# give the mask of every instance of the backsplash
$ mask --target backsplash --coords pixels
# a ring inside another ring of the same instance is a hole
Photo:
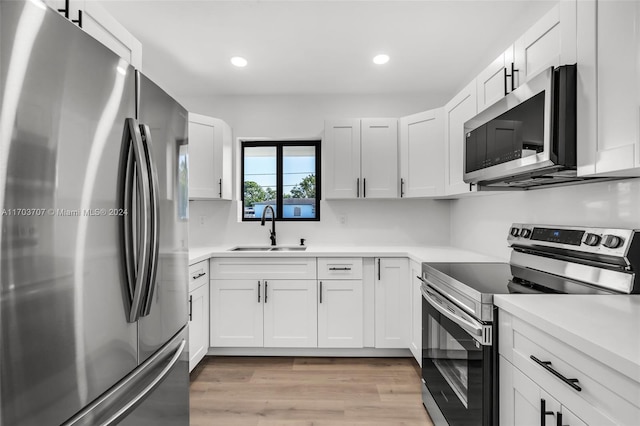
[[[449,245],[449,207],[450,201],[446,200],[343,200],[321,201],[321,222],[277,222],[276,227],[278,244],[289,245],[298,245],[301,238],[305,238],[308,245],[418,245]],[[190,247],[197,247],[214,245],[269,244],[269,226],[261,227],[259,222],[239,222],[237,202],[213,201],[191,201],[189,206],[190,210],[190,228],[189,241]]]
[[[527,191],[509,192],[456,200],[451,203],[451,245],[508,260],[510,254],[506,242],[507,234],[511,224],[515,222],[525,222],[539,224],[631,228],[640,229],[640,178],[620,180]]]

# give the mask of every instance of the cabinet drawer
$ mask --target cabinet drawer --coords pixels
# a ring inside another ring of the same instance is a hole
[[[211,279],[316,279],[316,258],[215,258],[210,261],[211,273]]]
[[[510,359],[513,365],[529,377],[587,423],[597,425],[635,425],[640,417],[640,407],[636,406],[640,388],[638,383],[538,328],[505,312],[501,312],[499,336],[501,340],[500,348],[505,358]],[[575,389],[534,360],[532,356],[543,362],[551,362],[546,365],[568,379],[576,379],[581,391]]]
[[[362,258],[318,258],[318,279],[362,279],[362,273],[363,263]]]
[[[204,284],[208,284],[209,274],[209,261],[205,260],[189,266],[189,293],[195,290]]]

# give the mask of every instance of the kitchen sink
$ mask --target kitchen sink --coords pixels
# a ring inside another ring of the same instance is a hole
[[[299,247],[274,247],[269,251],[305,251],[306,249],[306,247],[301,246]]]
[[[228,250],[231,251],[304,251],[307,247],[300,246],[286,247],[256,246],[249,247],[245,246],[239,246]]]

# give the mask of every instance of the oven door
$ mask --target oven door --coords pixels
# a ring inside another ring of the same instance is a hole
[[[494,424],[494,415],[497,423],[497,371],[495,364],[497,357],[492,344],[493,328],[491,324],[479,322],[461,310],[431,287],[423,284],[422,369],[422,377],[430,397],[426,394],[425,405],[433,418],[444,418],[446,422],[441,422],[450,426],[463,425],[479,425],[486,426]]]

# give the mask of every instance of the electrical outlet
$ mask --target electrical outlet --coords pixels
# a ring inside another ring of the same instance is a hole
[[[338,220],[341,225],[346,225],[347,223],[347,216],[343,214],[339,215],[338,216]]]
[[[199,224],[200,226],[204,226],[206,221],[206,217],[204,216],[199,216]]]

